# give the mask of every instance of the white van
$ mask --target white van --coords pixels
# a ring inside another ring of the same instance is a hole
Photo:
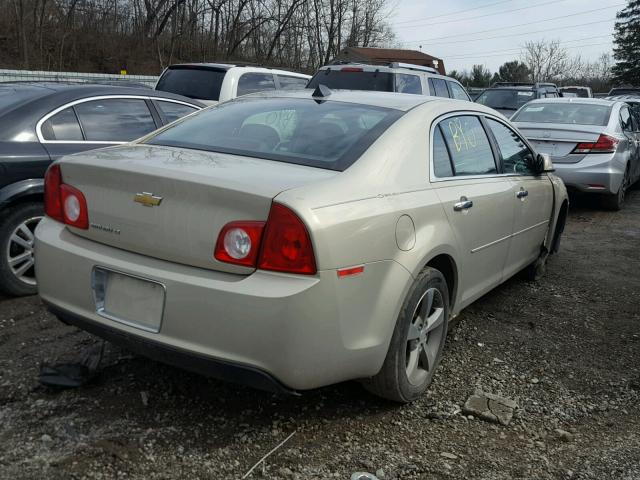
[[[178,64],[169,66],[164,70],[155,86],[155,90],[170,92],[198,100],[208,105],[214,105],[244,95],[257,92],[273,90],[289,90],[304,89],[311,76],[294,72],[261,67],[230,64],[195,63],[193,64]]]

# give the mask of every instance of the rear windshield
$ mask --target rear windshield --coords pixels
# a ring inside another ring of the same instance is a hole
[[[589,98],[588,90],[587,89],[579,88],[563,88],[560,90],[563,96],[567,96],[568,97],[572,96],[585,98]]]
[[[611,108],[611,106],[574,103],[535,103],[526,106],[510,119],[519,122],[546,123],[571,124],[603,126],[608,124]]]
[[[146,143],[241,155],[341,171],[353,164],[360,156],[403,112],[397,110],[372,106],[328,101],[318,102],[310,99],[254,98],[241,98],[200,112],[182,120],[151,138]]]
[[[346,70],[327,69],[318,71],[309,82],[306,88],[311,88],[315,89],[320,83],[332,89],[339,89],[393,92],[393,74],[388,72],[344,71]]]
[[[516,110],[528,102],[534,99],[534,93],[532,90],[498,89],[490,89],[481,93],[476,100],[476,102],[490,107],[495,109],[510,110]]]
[[[196,99],[219,101],[220,90],[226,71],[220,70],[205,69],[185,66],[186,67],[172,67],[166,70],[160,79],[155,89],[173,93]]]

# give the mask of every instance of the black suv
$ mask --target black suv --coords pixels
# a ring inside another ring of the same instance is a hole
[[[87,84],[17,82],[0,84],[0,290],[13,295],[34,294],[37,290],[33,264],[34,229],[43,215],[43,177],[50,163],[62,156],[134,140],[170,122],[204,107],[202,103],[178,95],[146,89]]]
[[[490,88],[486,89],[476,98],[475,102],[491,107],[509,118],[522,106],[532,100],[543,98],[558,98],[560,94],[556,85],[552,83],[530,83],[508,82],[498,82],[493,84]]]

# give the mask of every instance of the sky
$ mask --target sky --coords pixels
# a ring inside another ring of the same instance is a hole
[[[391,0],[397,3],[389,20],[403,48],[419,50],[444,60],[447,71],[471,69],[473,64],[483,64],[493,72],[506,61],[520,58],[521,47],[529,40],[559,40],[571,55],[579,55],[585,60],[593,61],[602,53],[612,53],[613,32],[616,13],[627,5],[624,0],[442,0]]]

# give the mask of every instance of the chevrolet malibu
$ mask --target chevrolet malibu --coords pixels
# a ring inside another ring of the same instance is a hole
[[[392,93],[332,91],[321,85],[316,91],[282,92],[243,97],[193,115],[130,144],[66,157],[49,168],[46,177],[46,217],[36,229],[37,276],[41,298],[61,320],[156,359],[222,379],[278,391],[293,392],[358,378],[374,393],[398,402],[414,401],[429,385],[442,355],[449,320],[476,299],[523,269],[539,276],[550,253],[557,251],[568,207],[563,181],[552,175],[549,157],[539,155],[510,123],[490,108],[462,101]]]

